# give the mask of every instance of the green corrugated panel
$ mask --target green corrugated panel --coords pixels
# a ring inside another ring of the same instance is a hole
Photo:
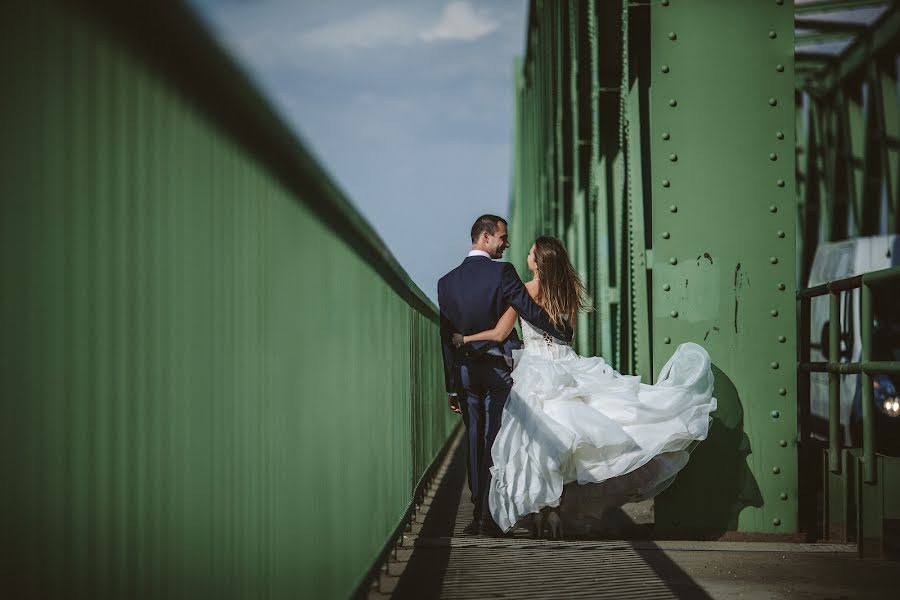
[[[654,260],[652,282],[654,372],[658,372],[677,344],[690,340],[706,346],[714,363],[719,406],[709,438],[700,444],[673,487],[656,501],[656,528],[675,530],[797,532],[797,479],[795,367],[795,314],[792,287],[795,277],[793,26],[792,5],[742,0],[724,3],[711,0],[673,1],[651,5],[651,103],[650,122]]]
[[[34,597],[346,597],[355,588],[409,505],[413,487],[457,421],[443,401],[435,309],[413,285],[288,131],[208,40],[187,13],[169,5],[131,4],[124,13],[113,3],[62,3],[39,1],[8,9],[2,24],[0,74],[4,81],[0,175],[3,218],[0,228],[3,412],[0,429],[4,492],[0,501],[7,594],[24,585]]]

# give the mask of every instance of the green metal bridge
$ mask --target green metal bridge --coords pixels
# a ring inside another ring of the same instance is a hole
[[[816,249],[825,242],[900,232],[900,110],[897,87],[900,3],[887,0],[531,0],[523,59],[516,64],[515,156],[510,214],[514,259],[524,260],[530,240],[544,232],[566,240],[596,308],[578,324],[577,346],[650,383],[677,344],[693,340],[707,348],[714,362],[718,406],[711,432],[671,488],[649,505],[620,512],[620,526],[602,540],[539,541],[461,537],[455,515],[466,511],[456,417],[444,404],[436,307],[412,282],[343,193],[187,8],[170,1],[35,0],[8,5],[0,22],[0,132],[0,324],[0,468],[0,588],[12,598],[481,597],[456,576],[503,556],[505,589],[509,597],[725,597],[736,592],[708,569],[741,572],[740,584],[777,598],[817,591],[874,597],[893,589],[900,542],[900,457],[884,452],[874,424],[871,376],[900,372],[897,356],[880,356],[871,344],[879,293],[898,294],[898,267],[805,290]],[[861,375],[863,438],[849,448],[839,433],[840,377]],[[847,316],[840,297],[861,288],[863,349],[858,362],[838,359]],[[828,359],[811,360],[810,299],[832,298]],[[810,411],[810,376],[829,372],[831,409],[821,434]],[[781,597],[759,583],[777,567]]]

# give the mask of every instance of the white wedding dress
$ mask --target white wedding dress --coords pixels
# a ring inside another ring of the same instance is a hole
[[[591,498],[597,509],[647,499],[664,490],[688,461],[688,446],[707,437],[711,414],[716,408],[710,359],[703,347],[692,343],[680,344],[661,371],[656,385],[641,384],[639,377],[619,374],[600,357],[580,357],[571,346],[521,320],[524,348],[514,352],[513,387],[502,414],[501,428],[492,447],[493,464],[489,501],[492,517],[504,532],[512,529],[520,518],[545,506],[558,506],[565,483],[598,484],[580,498]]]

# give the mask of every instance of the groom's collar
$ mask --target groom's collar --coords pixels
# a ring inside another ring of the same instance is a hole
[[[481,250],[472,249],[468,254],[467,257],[480,256],[488,258],[492,258],[488,252]]]

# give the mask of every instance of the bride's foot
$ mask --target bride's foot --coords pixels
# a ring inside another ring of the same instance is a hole
[[[536,539],[541,539],[543,532],[543,512],[537,512],[532,515],[532,537]]]
[[[557,510],[550,510],[547,520],[550,531],[550,535],[552,539],[560,539],[564,536],[562,522]]]

